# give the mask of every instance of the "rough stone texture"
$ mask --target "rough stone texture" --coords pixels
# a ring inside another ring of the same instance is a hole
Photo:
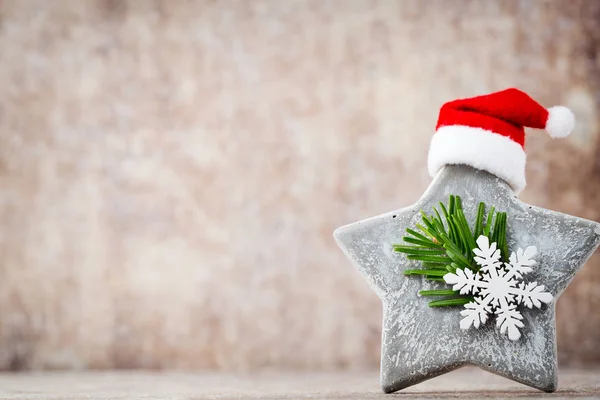
[[[413,205],[338,228],[333,234],[343,250],[369,282],[382,300],[384,309],[381,380],[385,392],[397,391],[447,372],[466,364],[476,365],[503,376],[548,392],[556,391],[557,379],[557,364],[554,303],[530,310],[521,305],[524,326],[519,340],[511,341],[495,327],[496,318],[491,317],[486,324],[478,329],[462,330],[460,326],[460,308],[429,308],[429,300],[418,295],[419,290],[448,288],[446,284],[429,282],[420,277],[406,277],[403,270],[420,268],[421,262],[408,260],[405,255],[393,252],[393,244],[401,244],[407,228],[416,229],[416,224],[421,222],[420,209],[432,214],[434,206],[447,201],[450,193],[461,197],[466,217],[473,225],[480,201],[508,214],[507,242],[510,253],[534,245],[538,251],[534,270],[525,276],[525,281],[541,283],[556,301],[574,276],[600,244],[600,223],[562,214],[528,205],[518,200],[507,183],[491,174],[466,166],[448,166],[440,171],[421,199]]]
[[[389,399],[395,397],[382,393],[378,387],[376,372],[308,373],[273,372],[257,374],[234,374],[214,373],[210,374],[127,372],[86,372],[46,373],[0,374],[0,398],[8,400],[33,400],[40,399],[51,400],[108,399],[112,400],[125,399],[181,400],[190,399],[310,399],[314,400],[341,399]],[[591,368],[585,370],[561,369],[561,389],[551,396],[545,396],[531,389],[475,368],[465,368],[412,387],[401,396],[413,399],[466,398],[542,398],[563,399],[600,397],[600,370]]]
[[[517,85],[547,105],[562,103],[572,107],[580,123],[568,141],[551,141],[539,131],[529,137],[528,187],[521,197],[530,203],[600,221],[600,142],[598,138],[598,1],[318,1],[182,1],[3,0],[0,6],[0,341],[0,368],[198,367],[237,370],[271,365],[304,368],[366,367],[378,365],[381,315],[379,300],[335,246],[330,231],[343,224],[414,202],[428,184],[424,158],[439,106],[445,101]],[[600,257],[596,254],[557,304],[560,360],[565,361],[600,361]]]

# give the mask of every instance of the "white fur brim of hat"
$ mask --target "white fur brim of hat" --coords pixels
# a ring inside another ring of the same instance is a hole
[[[491,173],[506,181],[517,195],[526,187],[525,173],[526,159],[526,153],[521,145],[507,137],[484,129],[458,125],[440,127],[433,136],[431,141],[428,158],[428,172],[432,178],[446,165],[455,164],[468,165]]]

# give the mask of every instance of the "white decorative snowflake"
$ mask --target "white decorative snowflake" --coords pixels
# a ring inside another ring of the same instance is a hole
[[[488,238],[482,235],[476,240],[478,247],[473,250],[476,263],[480,266],[480,270],[476,272],[469,269],[457,269],[455,273],[449,273],[443,276],[446,283],[454,285],[453,290],[460,291],[460,294],[474,294],[474,301],[465,304],[465,308],[460,314],[465,317],[460,322],[461,329],[468,329],[472,326],[476,328],[486,323],[490,314],[494,314],[497,318],[496,324],[502,334],[507,333],[510,340],[518,340],[521,335],[519,328],[524,327],[522,314],[516,309],[518,304],[522,304],[529,308],[535,307],[540,308],[542,303],[550,303],[554,297],[549,293],[544,291],[544,286],[535,282],[527,283],[522,281],[523,276],[531,271],[536,262],[533,258],[537,252],[536,247],[530,246],[524,251],[520,249],[510,255],[509,263],[501,263],[500,258],[500,251],[495,243],[490,244]]]

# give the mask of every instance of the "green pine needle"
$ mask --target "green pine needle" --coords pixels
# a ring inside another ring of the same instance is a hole
[[[434,255],[445,254],[445,250],[442,248],[430,248],[422,246],[415,246],[397,245],[393,245],[393,249],[396,251],[408,254],[425,255]]]
[[[476,239],[482,234],[483,230],[483,220],[485,209],[485,204],[482,202],[480,202],[478,208],[476,219],[475,228],[473,237]]]
[[[461,296],[461,297],[439,300],[429,302],[429,307],[437,307],[452,306],[463,305],[473,301],[473,297],[469,296]]]
[[[445,206],[442,202],[439,202],[440,208],[441,208],[445,218],[447,220],[449,215],[447,210]]]
[[[493,205],[490,209],[490,210],[486,219],[486,224],[484,228],[483,233],[486,237],[490,238],[490,231],[493,221],[495,211],[495,207]]]
[[[457,292],[453,290],[449,289],[450,290],[442,289],[440,290],[423,290],[419,291],[419,295],[424,296],[449,296],[457,294]]]
[[[446,270],[432,269],[410,269],[404,271],[405,276],[406,275],[422,275],[438,277],[442,277],[448,273]]]
[[[454,196],[455,198],[456,207],[457,211],[462,211],[462,199],[458,196]]]
[[[446,262],[442,263],[440,263],[425,261],[426,262],[422,262],[423,267],[430,269],[447,269],[447,265]]]
[[[415,260],[432,262],[441,263],[447,263],[451,261],[448,257],[423,254],[410,254],[406,257],[411,260]]]
[[[409,236],[405,236],[402,240],[408,243],[419,245],[423,247],[431,248],[438,247],[436,248],[441,248],[441,246],[437,245],[431,241],[429,240],[423,240],[414,238]]]
[[[424,241],[428,241],[432,243],[430,238],[428,238],[417,232],[409,228],[406,229],[406,230],[409,234],[414,236],[416,238]]]

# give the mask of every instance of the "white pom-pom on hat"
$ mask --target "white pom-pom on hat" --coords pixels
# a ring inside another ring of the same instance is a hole
[[[571,110],[563,106],[555,106],[547,109],[549,114],[546,124],[545,129],[552,138],[562,138],[568,136],[575,126],[575,117]]]

